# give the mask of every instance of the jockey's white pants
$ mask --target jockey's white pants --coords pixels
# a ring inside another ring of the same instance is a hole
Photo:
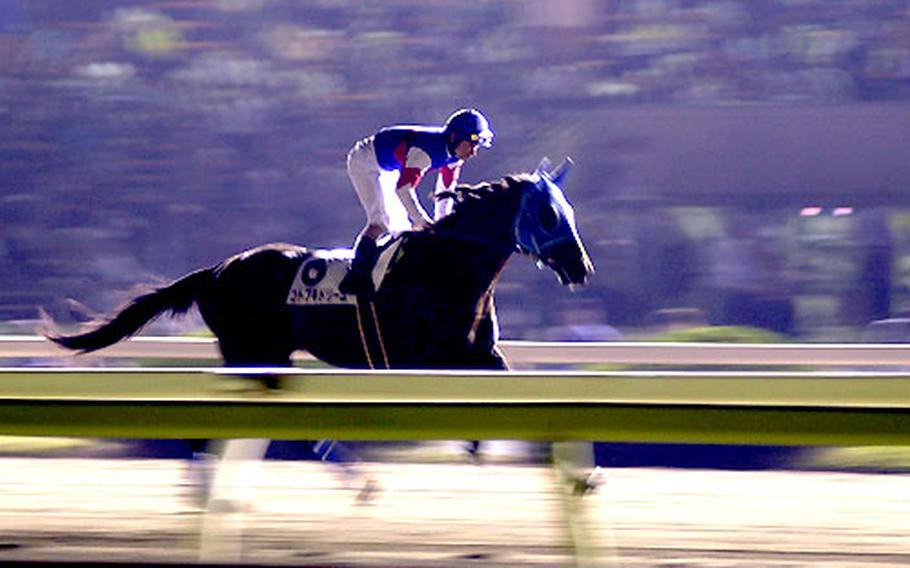
[[[411,229],[411,224],[406,210],[396,194],[396,186],[400,175],[399,171],[386,171],[381,169],[376,158],[372,137],[358,141],[347,155],[347,170],[356,193],[366,213],[368,223],[384,226],[391,232],[401,232]]]

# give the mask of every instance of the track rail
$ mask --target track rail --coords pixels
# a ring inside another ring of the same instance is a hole
[[[910,350],[906,345],[892,344],[761,344],[757,345],[698,343],[624,342],[578,342],[501,341],[500,345],[509,360],[517,364],[561,364],[566,365],[604,363],[684,365],[798,365],[858,367],[865,366],[889,366],[910,367]],[[186,359],[217,360],[219,356],[212,338],[137,337],[92,354],[80,356],[76,360],[110,358]],[[17,335],[0,335],[0,358],[59,358],[73,355],[41,337]],[[295,355],[296,360],[314,360],[310,353],[301,352]]]
[[[487,438],[765,444],[822,445],[910,445],[910,373],[867,371],[809,372],[640,372],[612,373],[543,371],[483,372],[369,372],[286,369],[44,369],[0,368],[0,434],[108,437],[182,438],[186,437],[312,439],[323,437],[365,440]],[[638,343],[568,343],[512,341],[501,343],[508,357],[517,364],[644,363],[675,365],[793,365],[910,368],[910,350],[900,345],[738,345]],[[115,345],[93,356],[124,358],[217,360],[217,350],[212,339],[141,337]],[[0,357],[61,357],[69,354],[39,336],[0,336]],[[262,377],[269,377],[280,383],[280,390],[264,390]],[[90,361],[93,355],[69,360]]]
[[[286,370],[176,369],[0,369],[0,434],[137,438],[238,438],[395,440],[448,439],[600,440],[607,441],[798,445],[910,445],[910,375],[895,373],[720,373],[372,372]],[[258,385],[263,375],[278,379],[282,389],[272,392]]]

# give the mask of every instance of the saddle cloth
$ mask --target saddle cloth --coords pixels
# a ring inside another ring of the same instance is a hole
[[[354,255],[352,249],[333,249],[331,250],[314,250],[312,255],[304,259],[299,268],[288,293],[286,304],[291,305],[307,306],[324,305],[356,305],[356,296],[342,293],[338,289],[339,284],[347,273]],[[398,236],[380,244],[381,249],[372,273],[375,289],[379,289],[392,261],[404,238]]]

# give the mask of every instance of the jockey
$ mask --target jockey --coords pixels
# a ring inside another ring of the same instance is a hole
[[[429,170],[438,170],[435,192],[440,193],[455,188],[463,162],[476,155],[478,146],[490,147],[494,135],[485,116],[476,109],[462,109],[453,113],[443,126],[398,125],[383,128],[373,135],[357,142],[347,157],[347,167],[350,179],[367,216],[367,223],[357,237],[351,270],[338,286],[342,293],[371,296],[374,292],[371,273],[377,254],[376,240],[388,231],[420,230],[432,225],[433,221],[422,206],[416,192],[416,187]],[[437,200],[434,211],[436,219],[448,213],[452,205],[450,200]]]

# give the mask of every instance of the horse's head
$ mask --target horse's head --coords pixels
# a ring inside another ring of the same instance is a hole
[[[533,174],[525,178],[514,226],[514,241],[520,251],[536,258],[540,266],[547,266],[557,274],[561,283],[568,286],[583,285],[595,270],[577,230],[574,212],[561,187],[572,161],[568,158],[553,170],[549,170],[549,160],[544,158]]]
[[[561,189],[561,185],[571,164],[569,158],[550,172],[548,160],[544,159],[534,172],[507,176],[499,182],[478,184],[474,186],[460,185],[452,191],[437,194],[436,198],[455,199],[452,213],[439,221],[433,232],[480,244],[508,255],[517,250],[535,258],[540,266],[547,266],[557,274],[562,284],[571,286],[583,285],[594,270],[577,230],[573,209]]]

